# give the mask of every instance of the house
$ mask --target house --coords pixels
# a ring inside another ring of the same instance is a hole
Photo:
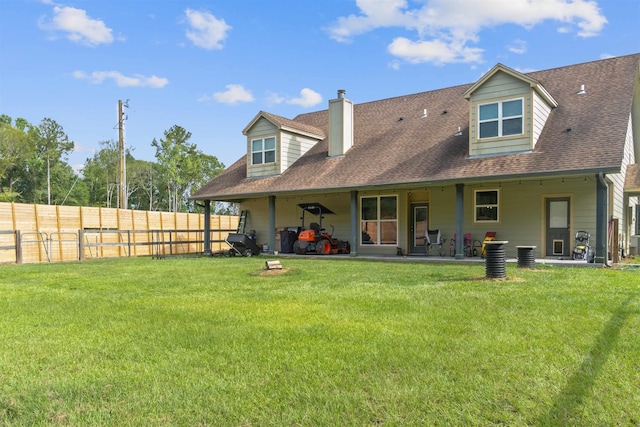
[[[358,104],[349,100],[341,89],[325,110],[302,114],[290,120],[261,110],[242,131],[246,138],[247,154],[191,196],[209,208],[211,201],[237,202],[249,215],[247,228],[256,230],[258,242],[277,250],[280,230],[301,226],[301,203],[321,203],[336,214],[324,216],[325,226],[334,226],[334,236],[351,242],[351,255],[424,254],[425,230],[439,228],[448,254],[453,237],[471,233],[473,240],[482,240],[487,232],[496,232],[496,239],[507,241],[506,257],[516,257],[518,244],[536,246],[535,257],[571,258],[576,231],[588,231],[597,264],[637,251],[640,185],[640,166],[636,163],[640,150],[640,53],[524,74],[499,63],[474,83]],[[464,249],[462,239],[455,239],[455,256],[462,259]]]

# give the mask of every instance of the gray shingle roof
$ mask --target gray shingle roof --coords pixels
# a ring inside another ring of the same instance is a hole
[[[629,193],[633,196],[640,196],[640,164],[632,164],[627,166],[626,174],[625,176],[624,191]]]
[[[327,158],[328,146],[325,137],[281,175],[267,178],[246,178],[246,155],[191,196],[196,199],[229,200],[252,196],[287,192],[341,190],[412,184],[431,184],[565,174],[611,173],[620,171],[640,54],[630,55],[536,72],[526,74],[539,82],[559,104],[552,110],[533,152],[469,159],[469,102],[462,96],[473,84],[457,86],[354,105],[354,145],[343,157]],[[294,126],[328,135],[328,110],[299,115],[291,120],[272,115],[290,127]],[[585,84],[587,95],[575,95],[581,84]],[[428,118],[421,118],[424,108],[428,110]],[[463,136],[454,136],[459,126]]]
[[[256,122],[259,117],[264,117],[280,128],[306,133],[324,138],[326,136],[323,130],[316,127],[289,119],[264,111],[260,111],[252,121],[245,129],[243,132],[244,133]]]

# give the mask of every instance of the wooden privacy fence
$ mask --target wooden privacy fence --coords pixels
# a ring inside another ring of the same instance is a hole
[[[23,263],[67,261],[104,257],[137,256],[164,256],[174,254],[202,253],[204,249],[204,214],[143,211],[109,208],[18,204],[0,202],[0,263]],[[235,232],[239,220],[238,216],[211,216],[211,252],[221,251],[229,247],[224,241],[229,232]]]

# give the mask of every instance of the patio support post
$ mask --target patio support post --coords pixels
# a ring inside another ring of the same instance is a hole
[[[464,184],[456,184],[456,224],[455,259],[464,259],[464,252],[463,248],[464,244],[464,228],[463,230],[464,222]]]
[[[608,204],[608,186],[603,175],[596,175],[596,234],[595,263],[606,264],[608,263],[608,237],[607,233],[608,227],[608,213],[609,209]]]
[[[350,192],[351,200],[350,198],[351,206],[350,210],[351,228],[351,245],[350,256],[355,257],[357,256],[357,251],[359,239],[358,214],[358,191],[355,190]]]
[[[210,241],[211,232],[210,234],[211,228],[210,222],[211,216],[211,200],[206,200],[204,204],[204,234],[203,238],[204,246],[204,255],[211,255],[211,239]]]
[[[276,214],[275,205],[276,196],[269,196],[269,201],[268,205],[269,213],[269,253],[273,253],[275,249],[276,235],[275,225],[276,221],[275,218]]]

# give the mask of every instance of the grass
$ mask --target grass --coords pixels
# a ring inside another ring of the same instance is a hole
[[[543,426],[590,425],[640,426],[640,272],[627,270],[551,267],[526,270],[507,265],[507,280],[485,280],[483,265],[374,262],[365,260],[283,259],[284,273],[265,274],[263,256],[250,258],[111,259],[76,263],[0,267],[0,424],[9,426],[56,425],[314,426],[477,425]]]

